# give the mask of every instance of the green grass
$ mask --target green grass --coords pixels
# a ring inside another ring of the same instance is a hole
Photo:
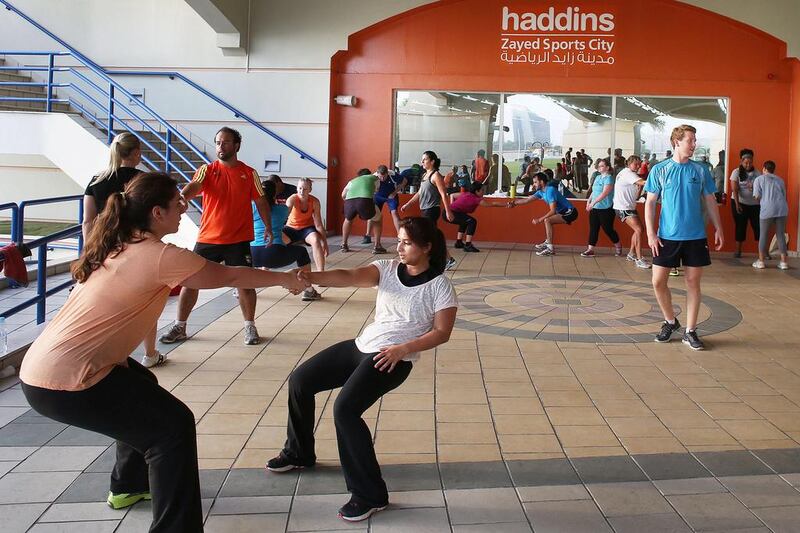
[[[75,225],[77,223],[48,222],[35,221],[26,221],[23,230],[23,234],[34,236],[45,236],[49,234],[57,232]],[[0,234],[11,234],[11,223],[8,221],[0,221]]]
[[[520,168],[523,161],[521,160],[506,160],[505,163],[508,168],[511,174],[512,178],[519,176],[520,172]],[[544,168],[549,168],[555,171],[556,165],[562,160],[559,158],[545,158],[543,164]]]

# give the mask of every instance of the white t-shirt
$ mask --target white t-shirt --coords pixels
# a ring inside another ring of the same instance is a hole
[[[642,178],[626,167],[619,172],[616,178],[614,193],[613,209],[618,210],[635,210],[638,197],[639,187],[635,184]]]
[[[421,285],[409,288],[401,283],[397,272],[399,260],[377,260],[371,264],[379,270],[380,277],[374,322],[368,325],[355,340],[357,348],[364,353],[378,352],[381,348],[404,343],[417,338],[432,330],[435,312],[459,305],[453,285],[446,276],[441,275]],[[403,360],[415,362],[420,356],[419,351],[404,356]]]

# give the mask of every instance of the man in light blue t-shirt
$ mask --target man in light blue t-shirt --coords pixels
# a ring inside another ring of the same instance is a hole
[[[685,268],[687,292],[686,328],[682,341],[694,350],[704,350],[703,343],[696,334],[697,319],[701,300],[700,284],[703,267],[711,264],[706,232],[702,202],[705,202],[708,216],[715,228],[715,250],[721,250],[724,240],[719,212],[715,197],[716,187],[708,168],[690,159],[696,148],[696,129],[689,125],[682,125],[673,129],[670,140],[674,151],[672,158],[661,161],[650,170],[644,189],[647,193],[645,216],[648,241],[653,257],[653,283],[656,297],[665,319],[660,332],[655,338],[655,342],[669,342],[672,333],[681,327],[673,310],[671,293],[667,284],[670,271],[682,264]],[[656,232],[656,204],[661,200],[661,211]]]

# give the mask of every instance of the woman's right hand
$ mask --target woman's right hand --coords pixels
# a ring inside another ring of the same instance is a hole
[[[294,295],[298,294],[310,286],[310,283],[300,275],[303,271],[295,269],[284,274],[285,277],[282,286]]]

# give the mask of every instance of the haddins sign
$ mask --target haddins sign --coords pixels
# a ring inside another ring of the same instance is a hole
[[[592,65],[613,64],[615,17],[613,13],[599,13],[584,11],[578,6],[571,6],[559,11],[552,7],[538,13],[532,12],[514,12],[504,5],[501,16],[501,42],[500,59],[508,64],[525,63],[530,65],[549,64],[574,65],[579,64]]]

